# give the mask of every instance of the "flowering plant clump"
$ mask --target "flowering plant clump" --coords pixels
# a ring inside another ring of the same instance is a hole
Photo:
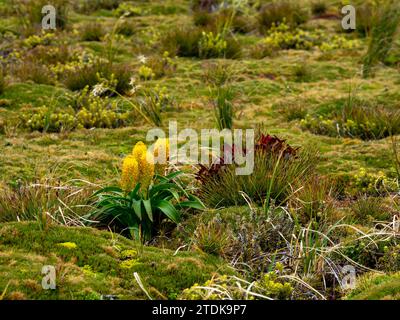
[[[143,65],[139,68],[138,72],[139,76],[142,80],[151,80],[151,79],[155,78],[155,74],[151,68],[145,65]]]
[[[383,194],[389,192],[394,192],[398,190],[398,186],[397,179],[393,178],[393,179],[389,178],[384,172],[380,171],[377,173],[366,172],[368,171],[364,168],[360,168],[358,173],[353,176],[350,182],[350,186],[359,192],[361,191],[362,193],[374,195],[378,194]]]
[[[55,34],[51,33],[47,33],[43,32],[42,34],[38,35],[33,35],[23,40],[23,45],[28,48],[33,48],[39,45],[48,45],[52,42],[51,41],[55,39]]]
[[[190,288],[184,290],[181,297],[182,299],[191,300],[218,300],[229,299],[246,300],[279,299],[281,300],[290,299],[292,295],[293,289],[292,285],[288,282],[286,282],[279,278],[279,270],[275,270],[268,273],[264,274],[260,280],[253,283],[250,283],[242,279],[232,276],[224,275],[215,277],[210,280],[206,281],[203,285],[195,284]],[[276,269],[284,267],[278,262]]]
[[[217,57],[222,57],[226,51],[227,49],[227,42],[224,38],[220,33],[215,34],[212,32],[203,32],[201,38],[199,42],[199,56],[204,58]]]
[[[263,45],[274,48],[276,50],[282,49],[283,50],[291,49],[302,50],[310,50],[314,48],[318,48],[322,51],[328,51],[338,49],[352,49],[358,47],[360,43],[356,40],[350,40],[343,36],[335,35],[328,40],[326,40],[327,36],[328,35],[321,31],[308,31],[297,28],[296,29],[292,29],[284,22],[277,25],[273,24],[267,37],[262,40]]]
[[[116,128],[124,126],[128,122],[129,111],[119,109],[117,103],[111,100],[107,97],[100,97],[104,90],[99,85],[90,92],[88,85],[78,96],[73,97],[74,101],[73,105],[59,110],[45,106],[36,109],[30,110],[26,113],[22,113],[21,118],[26,127],[33,131],[35,130],[47,132],[59,132],[63,130],[70,130],[86,128]]]
[[[400,132],[400,119],[398,111],[391,111],[381,107],[372,108],[355,105],[350,108],[346,105],[341,113],[337,112],[326,116],[320,115],[319,116],[307,114],[304,119],[301,120],[300,124],[302,128],[311,131],[312,133],[336,137],[337,136],[357,138],[365,140],[381,139]]]
[[[156,233],[162,222],[166,218],[175,223],[180,223],[180,209],[187,208],[204,209],[203,204],[199,199],[185,190],[178,181],[178,177],[184,173],[177,171],[165,174],[169,153],[169,143],[167,139],[159,139],[155,144],[153,150],[148,150],[146,145],[140,141],[135,145],[131,153],[123,160],[120,186],[103,188],[94,194],[95,201],[94,205],[95,209],[89,216],[103,223],[110,224],[122,230],[129,230],[131,237],[135,239],[148,240]],[[156,160],[164,159],[163,163],[156,163]]]

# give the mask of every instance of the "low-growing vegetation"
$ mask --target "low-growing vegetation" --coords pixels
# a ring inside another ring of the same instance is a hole
[[[55,30],[42,28],[43,8],[47,1],[0,0],[0,300],[39,299],[85,300],[112,299],[273,299],[288,300],[399,299],[400,245],[400,95],[400,9],[397,1],[356,1],[356,29],[343,30],[342,22],[344,1],[308,0],[257,1],[181,0],[124,1],[118,0],[74,1],[56,0],[51,3],[57,10]],[[45,290],[42,286],[42,266],[55,266],[57,290]],[[233,132],[234,142],[222,138]],[[197,151],[198,160],[185,157]],[[241,174],[246,164],[252,169]]]

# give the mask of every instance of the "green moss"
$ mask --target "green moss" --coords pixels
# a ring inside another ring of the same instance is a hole
[[[62,88],[49,85],[41,84],[16,83],[8,86],[4,93],[0,95],[0,99],[6,99],[10,100],[10,108],[17,108],[21,105],[25,104],[29,104],[36,108],[49,103],[49,101],[53,101],[56,106],[63,106],[67,105],[68,99],[66,95],[68,91]]]
[[[346,296],[345,298],[349,300],[400,300],[400,273],[396,273],[391,275],[367,274],[357,279],[358,281],[357,287]]]
[[[134,272],[138,274],[146,289],[156,298],[163,298],[175,296],[184,289],[191,286],[195,283],[205,281],[215,272],[230,273],[221,261],[214,257],[192,252],[180,252],[176,255],[170,250],[139,246],[135,243],[118,235],[89,228],[83,228],[52,226],[43,231],[37,223],[11,223],[0,225],[0,293],[9,284],[5,298],[9,299],[17,297],[31,299],[99,299],[103,295],[114,295],[124,299],[141,299],[146,297],[134,277]],[[44,265],[55,265],[57,276],[56,282],[57,286],[56,290],[44,290],[41,285],[42,277],[41,270]],[[71,250],[70,246],[59,246],[59,243],[73,243],[77,245]]]

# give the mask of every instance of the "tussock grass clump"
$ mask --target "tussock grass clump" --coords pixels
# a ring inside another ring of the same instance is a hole
[[[276,110],[288,121],[300,120],[305,118],[307,114],[308,111],[306,107],[303,103],[297,102],[290,102],[292,103],[287,103],[283,104],[281,103],[275,106]]]
[[[359,34],[363,36],[367,36],[370,35],[372,28],[375,23],[376,16],[377,10],[376,6],[373,3],[366,1],[357,6],[356,15],[356,29]]]
[[[202,34],[201,30],[197,28],[179,28],[167,33],[163,39],[161,43],[162,48],[163,52],[167,51],[177,55],[181,57],[197,57],[199,54],[199,49],[198,44],[201,38]]]
[[[301,120],[301,124],[302,128],[311,131],[312,133],[331,136],[336,136],[358,138],[364,140],[373,140],[382,139],[391,135],[400,133],[400,112],[396,110],[391,110],[385,107],[379,106],[361,101],[353,101],[355,102],[345,103],[341,110],[331,112],[329,115],[321,115],[317,116],[308,114],[305,118]]]
[[[72,91],[76,91],[84,89],[87,86],[91,87],[98,83],[98,74],[103,74],[106,72],[107,68],[106,64],[100,63],[96,63],[92,65],[84,65],[74,70],[68,70],[62,74],[62,78],[61,80],[68,89]]]
[[[306,82],[311,80],[313,74],[312,73],[311,67],[306,61],[302,61],[304,62],[299,63],[294,66],[293,74],[296,81],[301,82]]]
[[[46,0],[17,0],[13,2],[14,8],[18,15],[19,23],[19,27],[21,27],[24,34],[27,35],[32,34],[41,29],[42,19],[43,19],[42,8],[45,6],[51,4]],[[67,27],[68,23],[70,4],[70,0],[55,0],[50,3],[56,8],[56,28],[60,29],[64,29]]]
[[[20,64],[17,64],[14,68],[13,72],[20,80],[24,82],[29,81],[39,84],[46,84],[50,85],[55,83],[55,77],[51,70],[46,65],[36,61],[29,59]]]
[[[90,22],[85,24],[82,28],[80,32],[81,40],[84,41],[101,41],[104,35],[104,27],[101,23],[97,22]]]
[[[129,66],[122,64],[114,64],[112,65],[103,61],[97,61],[92,64],[85,64],[72,70],[66,70],[61,76],[61,80],[67,88],[73,91],[83,90],[87,86],[92,87],[100,82],[99,76],[108,79],[114,78],[116,82],[115,90],[119,93],[122,94],[126,92],[131,88],[129,83],[132,75]]]
[[[316,226],[320,223],[324,223],[332,216],[333,208],[333,198],[334,200],[333,191],[333,183],[327,179],[316,176],[311,177],[304,185],[295,192],[292,199],[290,200],[291,210],[294,220],[299,221],[302,225],[306,225],[311,222]]]
[[[266,135],[259,135],[256,141],[256,147],[254,163],[254,170],[252,174],[239,176],[235,174],[236,165],[231,165],[215,164],[209,168],[204,168],[199,172],[198,177],[201,181],[200,194],[205,203],[214,208],[221,207],[239,205],[244,205],[247,203],[244,195],[257,204],[269,206],[273,202],[277,204],[285,203],[296,189],[305,183],[313,171],[317,156],[316,152],[303,150],[299,153],[293,148],[287,145],[284,140]]]
[[[196,247],[205,252],[209,254],[218,255],[223,255],[227,248],[230,240],[230,236],[225,227],[217,218],[207,223],[200,223],[196,229],[194,233],[194,243]]]
[[[196,11],[193,16],[193,21],[195,26],[202,27],[210,31],[217,32],[221,31],[225,28],[231,29],[230,31],[238,33],[245,34],[257,29],[257,22],[252,16],[243,14],[242,12],[231,9],[226,8],[213,13],[209,13],[205,11]]]
[[[214,114],[218,130],[229,129],[233,128],[233,123],[235,112],[234,102],[237,95],[236,90],[232,87],[232,82],[235,73],[232,67],[226,63],[218,62],[220,63],[214,63],[206,64],[205,67],[203,77],[209,88],[209,97],[214,110]]]
[[[20,185],[2,190],[0,197],[0,222],[31,221],[36,221],[44,225],[47,223],[57,223],[67,225],[84,225],[80,217],[89,211],[89,207],[85,205],[89,196],[93,191],[90,187],[86,187],[77,185],[69,185],[49,176],[45,178],[29,183],[23,183]]]
[[[364,58],[363,73],[363,78],[368,78],[371,74],[372,68],[376,63],[384,61],[388,54],[393,44],[396,33],[398,30],[400,22],[400,4],[396,1],[388,0],[380,6],[376,20],[372,26],[371,37],[369,44],[368,51]]]
[[[382,198],[378,197],[374,197],[362,196],[353,204],[352,208],[352,212],[354,216],[359,223],[370,223],[374,221],[386,221],[390,220],[391,215],[389,211]]]
[[[306,22],[309,18],[309,14],[308,10],[304,8],[301,4],[295,1],[289,0],[284,0],[282,1],[273,1],[267,4],[260,9],[258,16],[258,20],[260,32],[264,33],[270,29],[274,25],[276,26],[284,22],[290,26],[295,27],[301,24]]]
[[[198,57],[203,59],[216,58],[220,58],[235,59],[241,57],[241,45],[236,39],[224,33],[209,31],[203,31],[198,28],[179,28],[168,33],[163,39],[161,45],[163,51],[167,51],[175,54],[181,57]]]
[[[70,61],[73,57],[74,52],[66,45],[52,45],[48,46],[42,45],[38,45],[28,51],[25,55],[25,59],[33,61],[37,63],[41,63],[47,65],[55,65],[58,63],[65,63]]]
[[[117,8],[122,2],[122,0],[89,0],[85,1],[74,1],[74,8],[76,12],[88,14],[100,10],[113,10]]]
[[[137,33],[137,27],[135,23],[131,21],[124,20],[123,22],[117,25],[115,32],[118,34],[128,37],[132,36]]]

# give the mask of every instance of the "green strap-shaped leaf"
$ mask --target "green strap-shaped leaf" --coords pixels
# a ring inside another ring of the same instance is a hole
[[[151,202],[150,200],[142,200],[143,204],[150,221],[153,222],[153,216]]]
[[[180,215],[179,213],[173,205],[169,202],[165,200],[158,200],[158,201],[154,203],[154,207],[158,208],[159,209],[170,219],[174,222],[177,223],[179,223],[180,219]]]
[[[143,201],[139,200],[133,200],[132,202],[132,206],[136,215],[139,219],[140,220],[142,220],[142,209],[141,202]]]
[[[141,185],[142,184],[138,183],[137,184],[133,190],[128,194],[129,198],[134,199],[136,199],[138,195],[138,191],[139,191]]]
[[[121,188],[113,186],[109,187],[107,187],[99,190],[92,195],[92,197],[94,197],[100,194],[105,193],[111,193],[122,194],[123,192]]]
[[[205,208],[203,204],[197,201],[184,201],[179,203],[179,206],[182,207],[197,209],[201,210]]]
[[[175,188],[177,188],[176,184],[172,183],[161,183],[156,185],[154,185],[150,190],[150,194],[149,192],[150,197],[154,196],[156,194],[161,191],[165,190],[169,190]]]

